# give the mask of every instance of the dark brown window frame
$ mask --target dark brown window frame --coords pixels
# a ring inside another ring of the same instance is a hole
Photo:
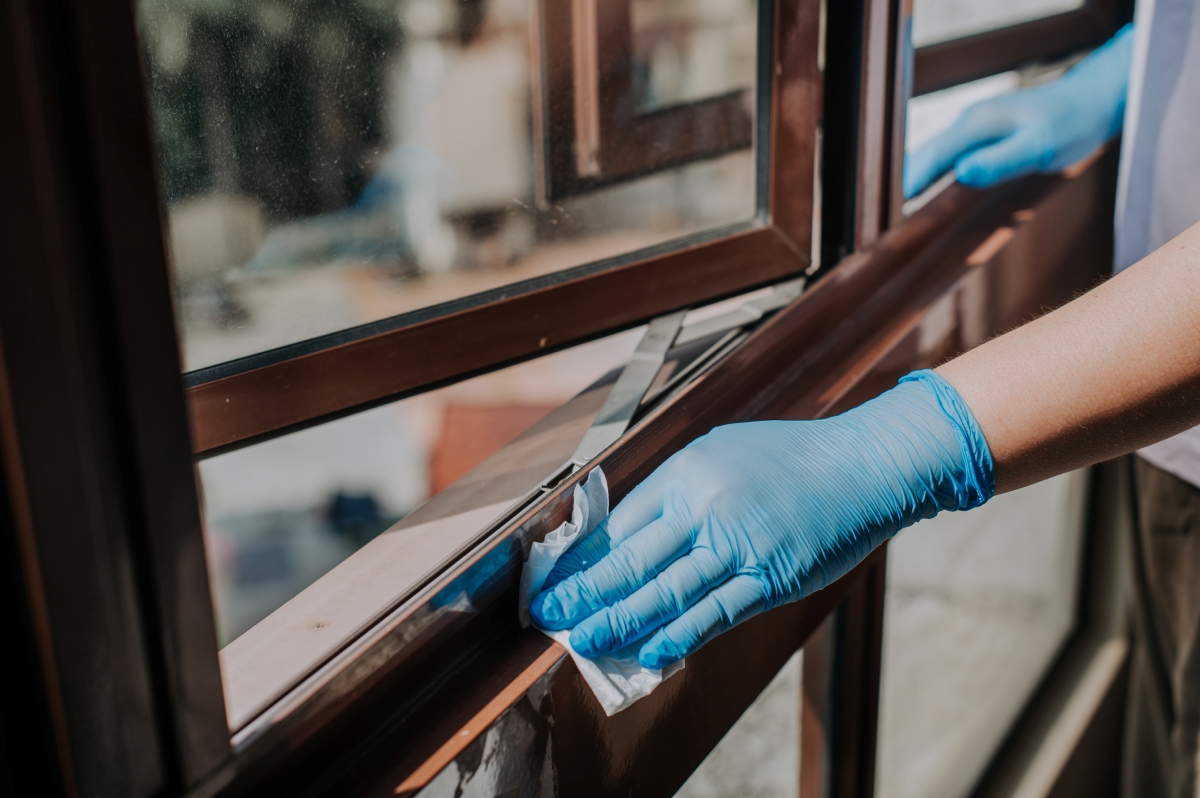
[[[621,257],[567,270],[553,275],[185,374],[194,453],[202,457],[308,426],[645,322],[649,318],[801,274],[810,266],[816,140],[823,95],[817,59],[818,27],[816,15],[790,1],[764,2],[774,33],[767,84],[760,87],[760,111],[769,124],[760,125],[759,212],[751,221]]]
[[[631,0],[539,0],[537,41],[540,67],[534,82],[542,87],[535,117],[535,157],[538,163],[538,200],[542,204],[649,173],[751,147],[754,139],[753,92],[749,89],[732,91],[718,96],[643,112],[636,107]],[[769,11],[771,5],[764,2],[759,10]]]
[[[371,630],[380,643],[291,694],[282,720],[234,755],[225,726],[211,608],[205,601],[207,581],[152,159],[132,8],[126,3],[73,4],[9,0],[0,27],[0,101],[17,112],[2,123],[13,148],[2,153],[10,176],[2,222],[17,266],[0,276],[0,345],[4,356],[0,411],[7,509],[16,520],[21,586],[28,598],[41,677],[47,686],[46,721],[58,743],[64,777],[107,791],[242,795],[272,785],[304,786],[341,778],[398,739],[411,742],[414,759],[437,737],[429,715],[488,694],[511,661],[498,638],[533,649],[565,720],[575,713],[563,775],[595,790],[603,775],[634,786],[653,774],[643,759],[613,763],[599,754],[632,725],[643,731],[648,751],[696,727],[696,712],[704,709],[704,733],[647,792],[669,796],[671,783],[694,766],[789,654],[843,598],[851,670],[839,706],[845,723],[836,795],[871,795],[883,552],[832,588],[746,625],[695,657],[686,690],[664,689],[611,722],[599,720],[571,681],[571,667],[535,633],[513,633],[512,600],[521,546],[565,517],[571,479],[429,584],[428,593],[477,589],[480,601],[459,614],[418,601],[396,618],[413,626]],[[1054,303],[1079,286],[1069,275],[1017,270],[994,236],[1057,186],[1095,178],[1088,171],[1070,178],[1033,178],[984,194],[953,187],[870,249],[838,265],[809,293],[599,457],[619,498],[671,453],[714,424],[759,417],[812,418],[857,403],[886,387],[899,373],[951,353],[968,338],[966,315],[930,350],[919,346],[922,313],[982,267],[997,275],[988,303],[971,306],[994,326],[1015,323],[1030,308]],[[726,241],[693,246],[713,267],[753,235],[769,234],[789,265],[804,263],[812,199],[811,99],[812,80],[773,86],[771,221]],[[743,672],[745,691],[715,697],[750,649],[763,652]],[[775,26],[802,41],[815,23],[815,13]],[[106,701],[112,694],[144,698],[131,713]],[[117,728],[140,744],[110,755]],[[857,179],[886,180],[887,169],[860,171]],[[394,759],[384,777],[421,763]],[[808,161],[782,159],[779,152],[808,154]],[[781,14],[817,6],[780,4]],[[593,768],[610,764],[625,770],[597,774]],[[787,43],[776,51],[801,56]],[[973,322],[970,336],[989,328]]]
[[[1113,35],[1131,16],[1131,5],[1118,0],[1088,0],[1081,9],[915,49],[912,96],[920,95],[1009,70],[1033,61],[1048,60],[1101,44]]]

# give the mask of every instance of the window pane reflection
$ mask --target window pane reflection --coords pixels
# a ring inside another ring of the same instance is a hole
[[[1001,3],[990,0],[913,0],[912,32],[913,46],[920,47],[1031,21],[1082,8],[1087,0],[1011,0]]]
[[[1074,472],[999,497],[968,513],[947,513],[902,532],[889,545],[888,558],[876,795],[882,798],[962,798],[968,794],[1075,625],[1086,472]]]
[[[535,208],[531,86],[530,3],[522,0],[219,0],[140,0],[139,11],[162,190],[165,199],[186,369],[190,370],[671,240],[684,234],[749,218],[754,214],[754,160],[749,149],[559,202],[545,209]],[[739,84],[754,59],[754,39],[743,30],[746,8],[753,26],[753,3],[724,0],[694,19],[690,11],[673,16],[688,24],[679,80],[655,82],[676,99]]]

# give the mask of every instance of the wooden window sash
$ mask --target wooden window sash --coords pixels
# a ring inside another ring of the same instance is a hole
[[[338,417],[644,322],[650,318],[802,274],[810,265],[816,139],[822,104],[821,77],[817,62],[819,4],[810,0],[764,1],[775,36],[769,62],[772,69],[763,107],[760,215],[755,220],[644,251],[575,269],[185,374],[194,453],[207,456]]]
[[[872,246],[885,231],[903,221],[902,175],[907,101],[911,91],[912,57],[910,36],[911,0],[866,0],[860,4],[828,4],[826,13],[827,37],[838,45],[824,45],[823,61],[827,87],[822,140],[822,206],[821,235],[822,267],[827,269],[851,253]]]
[[[1097,46],[1108,40],[1127,20],[1128,12],[1119,0],[1090,0],[1080,9],[915,49],[912,95],[921,95],[1009,70],[1030,62],[1057,58],[1082,49]]]

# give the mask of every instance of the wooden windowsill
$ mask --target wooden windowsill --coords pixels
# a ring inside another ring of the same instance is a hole
[[[288,690],[411,595],[440,570],[467,551],[498,518],[570,457],[610,391],[614,375],[610,375],[550,414],[489,459],[363,547],[222,650],[220,658],[229,728],[236,732]]]

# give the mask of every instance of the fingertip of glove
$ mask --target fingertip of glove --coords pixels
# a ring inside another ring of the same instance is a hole
[[[530,606],[530,615],[535,625],[541,628],[554,631],[564,628],[563,624],[565,615],[559,599],[550,591],[544,591],[535,596]]]
[[[682,659],[683,655],[672,641],[660,634],[644,645],[639,654],[639,662],[643,667],[651,669],[662,669]]]
[[[569,641],[571,648],[578,654],[588,659],[592,659],[606,652],[602,651],[599,643],[596,639],[595,635],[580,627],[576,627],[570,634]]]
[[[955,174],[957,181],[971,188],[986,188],[996,183],[998,179],[995,170],[972,161],[964,160],[958,163],[955,168]]]

